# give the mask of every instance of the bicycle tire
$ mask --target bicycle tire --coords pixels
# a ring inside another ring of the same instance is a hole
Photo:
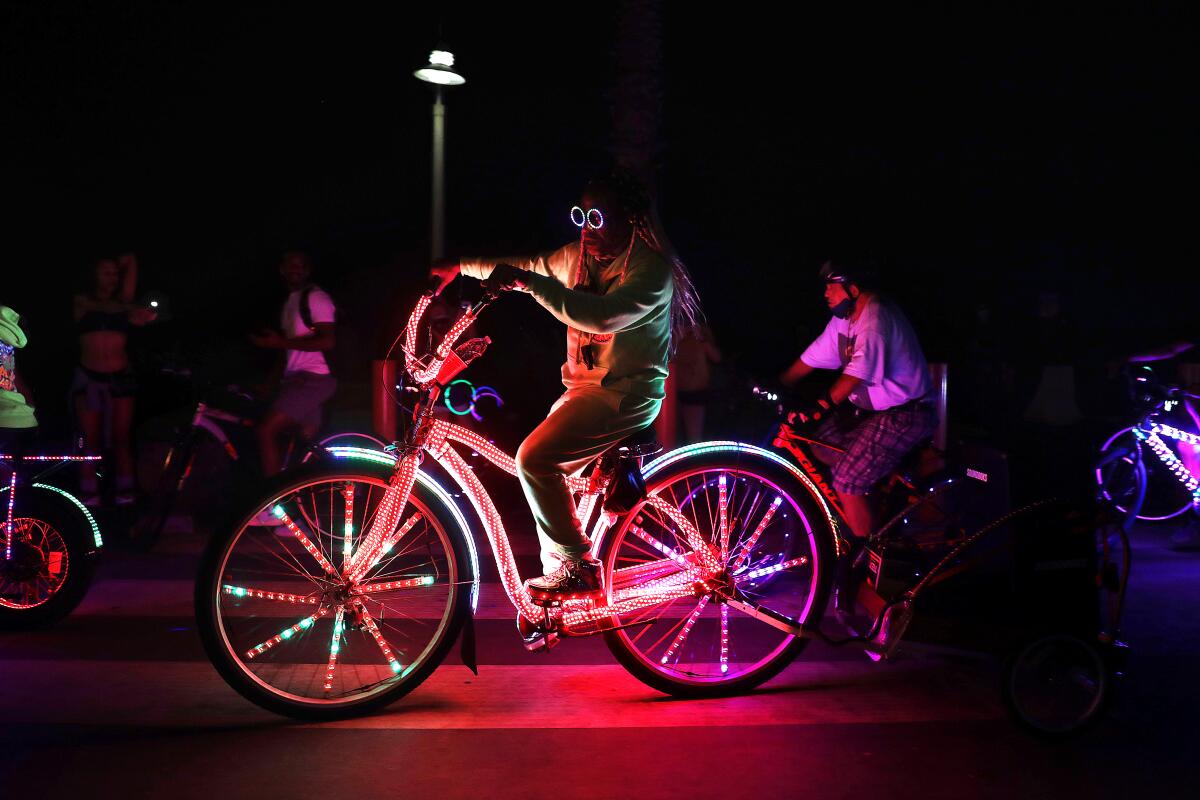
[[[1135,514],[1136,519],[1145,522],[1165,522],[1176,518],[1193,508],[1191,495],[1167,471],[1160,475],[1160,470],[1152,465],[1159,463],[1156,459],[1147,466],[1148,461],[1142,453],[1136,460],[1140,463],[1143,487],[1139,497],[1140,501]],[[1133,434],[1134,427],[1126,427],[1116,432],[1100,446],[1100,456],[1095,472],[1097,483],[1103,497],[1113,503],[1115,508],[1127,514],[1134,505],[1113,500],[1121,495],[1121,487],[1114,487],[1116,491],[1105,486],[1105,479],[1100,466],[1112,452],[1126,452],[1141,447]],[[1151,487],[1152,478],[1155,488]]]
[[[192,429],[169,448],[165,456],[153,490],[144,503],[142,512],[129,530],[129,541],[134,550],[149,551],[157,544],[167,521],[174,509],[180,493],[193,465],[197,450],[199,434],[198,429]]]
[[[281,566],[303,553],[288,539],[249,525],[260,511],[278,504],[304,512],[305,492],[311,494],[313,514],[302,517],[319,550],[327,540],[331,563],[340,535],[333,526],[340,523],[331,498],[329,519],[323,521],[318,495],[354,485],[363,505],[357,528],[364,531],[392,472],[390,465],[346,458],[345,463],[320,462],[277,476],[255,500],[230,517],[203,555],[195,592],[197,625],[204,648],[217,671],[232,688],[264,709],[301,720],[334,720],[363,714],[386,706],[415,689],[442,662],[470,613],[472,588],[479,583],[462,516],[455,517],[448,497],[422,475],[400,519],[411,518],[410,509],[423,515],[421,533],[429,550],[430,569],[439,569],[437,581],[415,587],[437,590],[431,601],[410,595],[408,600],[386,598],[394,607],[380,601],[372,621],[381,638],[374,639],[369,627],[349,625],[338,631],[336,620],[351,616],[351,602],[332,599],[329,591],[297,612],[284,603],[259,611],[252,603],[272,604],[261,594],[237,595],[231,588],[274,586],[281,596],[288,585]],[[335,630],[329,657],[344,651],[339,687],[321,692],[312,681],[327,669],[323,662],[305,662],[322,635]],[[372,573],[377,579],[407,568],[400,555],[384,560]],[[272,636],[284,624],[313,609],[318,616],[308,626],[287,628],[297,633]],[[432,606],[429,625],[416,611],[407,617],[398,604],[409,601]],[[252,641],[271,642],[288,644],[253,655]],[[301,563],[293,582],[303,585],[308,577]],[[412,622],[402,645],[398,644],[400,631]],[[420,633],[423,644],[411,645]]]
[[[0,592],[0,631],[48,627],[68,615],[79,605],[92,581],[97,544],[91,520],[78,508],[51,489],[35,486],[19,487],[14,509],[14,564],[6,566],[7,519],[0,521]],[[7,498],[8,487],[4,487],[0,497]]]
[[[1027,640],[1006,662],[1003,671],[1002,693],[1007,708],[1014,719],[1025,729],[1037,735],[1050,738],[1060,738],[1077,734],[1093,724],[1100,718],[1110,698],[1112,681],[1110,670],[1097,646],[1071,634],[1050,633]]]
[[[834,537],[827,509],[793,466],[769,451],[737,443],[708,443],[663,456],[646,469],[648,497],[601,535],[598,556],[602,560],[609,602],[616,600],[621,587],[618,570],[636,567],[640,551],[658,557],[634,527],[657,525],[650,538],[668,538],[667,525],[648,522],[650,498],[660,494],[690,519],[707,541],[714,542],[720,533],[699,508],[712,508],[724,474],[730,515],[727,525],[729,547],[717,547],[738,593],[807,626],[816,626],[824,614],[832,581]],[[635,626],[606,632],[606,643],[619,663],[646,685],[669,695],[690,698],[717,697],[749,691],[777,675],[806,648],[808,641],[736,613],[718,599],[680,598],[653,608],[653,622],[641,624],[649,613],[617,619],[618,624]],[[757,539],[749,528],[766,524]],[[665,541],[666,547],[687,550],[675,541]],[[786,567],[801,557],[808,563]]]

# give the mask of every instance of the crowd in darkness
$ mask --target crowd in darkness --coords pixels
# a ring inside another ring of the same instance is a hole
[[[124,500],[133,483],[133,443],[164,434],[161,421],[194,398],[176,379],[163,376],[162,367],[187,368],[207,380],[238,382],[269,394],[265,381],[276,359],[249,340],[254,331],[279,325],[278,254],[264,254],[243,276],[236,294],[211,285],[198,292],[163,292],[151,287],[194,284],[167,277],[159,263],[140,264],[131,251],[100,258],[81,267],[77,293],[40,293],[26,320],[32,342],[20,360],[35,395],[45,439],[60,443],[82,436],[113,454],[118,497]],[[964,294],[954,317],[930,312],[897,272],[885,273],[884,287],[910,308],[929,361],[947,363],[951,438],[986,443],[1008,454],[1012,470],[1038,482],[1067,474],[1084,475],[1096,444],[1130,412],[1116,366],[1129,354],[1157,343],[1188,338],[1185,329],[1146,328],[1140,340],[1102,327],[1071,289],[1030,287],[1017,304],[1011,298]],[[717,436],[764,442],[773,422],[749,397],[748,386],[772,380],[824,323],[812,265],[796,264],[791,282],[812,284],[809,296],[796,292],[794,318],[755,326],[730,314],[719,293],[707,292],[702,258],[698,277],[710,327],[696,347],[686,343],[674,372],[681,378],[680,440]],[[371,268],[349,269],[335,258],[318,260],[317,283],[330,289],[338,308],[336,361],[340,388],[327,409],[326,428],[369,430],[373,389],[369,384],[370,360],[381,356],[421,285],[422,258],[393,256]],[[497,305],[482,323],[498,344],[474,369],[475,382],[495,387],[505,401],[480,423],[502,444],[512,447],[534,426],[558,387],[552,377],[560,354],[558,325],[517,300]],[[1188,381],[1176,369],[1186,354],[1159,365],[1165,380]],[[537,364],[515,377],[512,363]],[[84,474],[84,494],[96,489]]]

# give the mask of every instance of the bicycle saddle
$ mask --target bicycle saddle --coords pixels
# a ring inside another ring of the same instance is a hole
[[[656,438],[656,433],[653,426],[649,426],[631,435],[615,446],[618,455],[623,458],[642,458],[658,454],[663,448]]]

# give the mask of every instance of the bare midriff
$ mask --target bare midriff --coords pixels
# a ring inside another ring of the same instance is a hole
[[[114,373],[123,371],[129,367],[129,361],[126,348],[127,334],[119,331],[93,331],[80,334],[81,363],[84,368],[101,373]]]

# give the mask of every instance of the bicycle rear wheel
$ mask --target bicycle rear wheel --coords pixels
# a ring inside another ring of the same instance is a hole
[[[228,683],[251,701],[274,712],[302,719],[338,719],[380,708],[412,690],[429,675],[446,654],[468,614],[473,577],[462,527],[432,484],[419,479],[390,536],[393,545],[360,580],[346,577],[386,494],[390,468],[362,463],[301,469],[284,476],[215,540],[204,557],[196,589],[198,626],[210,659]],[[255,525],[263,511],[273,512],[279,527]]]
[[[600,550],[610,604],[657,586],[674,593],[699,579],[724,586],[733,596],[802,625],[817,625],[824,612],[831,581],[833,533],[825,511],[799,479],[793,466],[756,447],[730,444],[675,461],[666,455],[647,471],[648,497],[603,535]],[[731,608],[719,593],[701,589],[616,618],[618,625],[631,626],[608,632],[605,638],[616,659],[641,681],[662,692],[683,697],[719,696],[749,690],[781,672],[806,646],[808,642]],[[703,557],[685,532],[690,524],[711,554]],[[714,569],[688,574],[704,558],[715,559]]]
[[[1062,736],[1074,734],[1096,720],[1102,712],[1110,691],[1109,671],[1096,645],[1075,636],[1066,634],[1051,634],[1030,641],[1018,651],[1005,667],[1003,690],[1006,703],[1017,721],[1034,732],[1048,736]]]

